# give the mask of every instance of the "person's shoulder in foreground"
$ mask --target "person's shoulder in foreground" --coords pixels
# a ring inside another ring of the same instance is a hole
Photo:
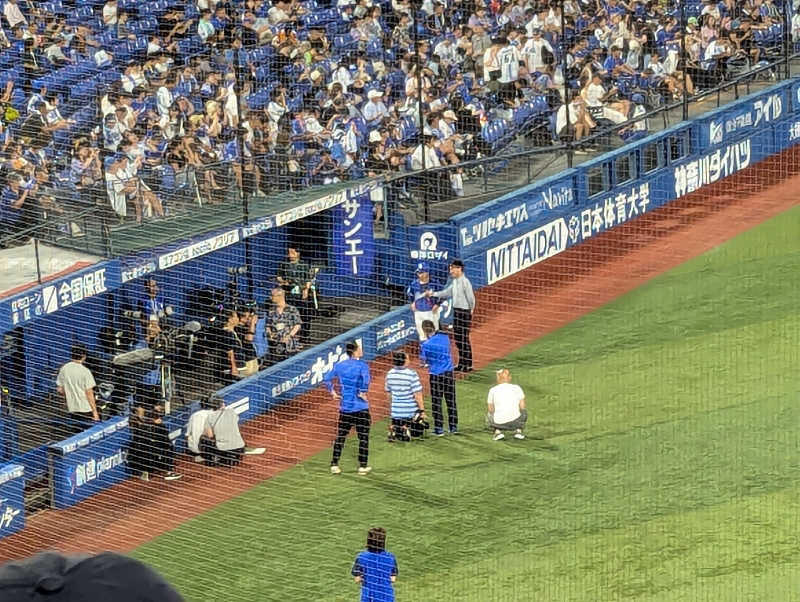
[[[0,600],[47,600],[51,602],[91,601],[112,600],[116,602],[183,602],[183,597],[158,574],[154,570],[137,560],[110,551],[93,556],[65,556],[55,552],[44,552],[32,557],[0,565]]]

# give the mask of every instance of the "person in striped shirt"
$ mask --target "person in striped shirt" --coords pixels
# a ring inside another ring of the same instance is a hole
[[[393,368],[387,373],[385,381],[385,389],[391,396],[391,421],[389,427],[389,443],[397,440],[409,441],[416,421],[424,420],[424,405],[421,382],[417,373],[409,367],[409,357],[404,351],[395,351],[393,355]]]

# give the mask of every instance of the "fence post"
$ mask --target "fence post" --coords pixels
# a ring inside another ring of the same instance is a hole
[[[682,105],[682,115],[683,121],[687,121],[689,117],[689,109],[687,85],[687,64],[688,62],[686,52],[686,17],[685,2],[680,2],[680,23],[681,45],[681,68],[683,84]]]
[[[34,245],[35,259],[37,275],[37,280],[38,284],[42,284],[42,280],[40,264],[39,245],[39,241],[38,237],[34,236]]]
[[[790,72],[790,45],[792,44],[791,29],[791,21],[789,15],[791,4],[789,0],[784,0],[782,13],[783,15],[783,36],[782,36],[784,55],[784,71],[785,79],[789,79],[791,77]]]

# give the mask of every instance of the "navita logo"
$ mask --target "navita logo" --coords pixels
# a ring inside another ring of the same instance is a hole
[[[448,251],[438,250],[439,242],[435,232],[427,231],[420,234],[419,249],[411,250],[410,254],[413,259],[424,260],[448,260]]]
[[[541,191],[542,200],[548,208],[552,210],[570,205],[574,202],[574,196],[572,188],[564,186],[562,186],[555,189],[549,187],[546,191]]]
[[[709,139],[711,144],[718,144],[722,142],[723,138],[724,126],[722,122],[718,123],[713,121],[709,125]]]
[[[513,240],[489,250],[487,254],[487,270],[488,284],[492,284],[560,253],[567,248],[569,232],[565,219],[560,218]]]
[[[407,324],[405,320],[401,319],[379,330],[376,334],[376,348],[378,352],[388,348],[396,344],[404,341],[414,335],[416,328],[413,323]]]

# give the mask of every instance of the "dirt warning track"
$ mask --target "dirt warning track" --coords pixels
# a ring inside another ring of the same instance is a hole
[[[480,368],[632,290],[652,278],[798,204],[800,196],[800,150],[788,150],[734,176],[581,244],[547,261],[480,291],[472,336],[476,368]],[[131,479],[69,509],[60,511],[49,510],[30,517],[25,530],[0,542],[0,562],[50,548],[71,552],[128,551],[331,446],[337,411],[327,392],[319,389],[303,395],[281,409],[248,422],[242,430],[249,445],[267,446],[267,455],[246,457],[242,466],[232,470],[210,468],[180,460],[177,468],[185,477],[177,482]],[[386,418],[387,407],[381,387],[389,362],[384,358],[372,362],[373,386],[370,392],[374,420]]]

